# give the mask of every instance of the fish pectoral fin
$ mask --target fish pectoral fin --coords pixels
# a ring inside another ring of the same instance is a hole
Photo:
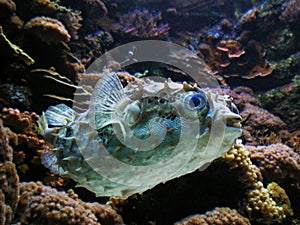
[[[99,79],[94,88],[94,90],[91,99],[91,105],[90,110],[99,113],[108,113],[110,114],[116,111],[116,106],[126,98],[123,87],[116,73],[105,73],[101,79]]]

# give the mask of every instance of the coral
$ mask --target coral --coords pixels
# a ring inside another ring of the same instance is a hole
[[[227,52],[226,53],[229,59],[233,58],[238,58],[242,56],[245,52],[242,48],[242,44],[234,40],[230,40],[228,41],[220,41],[217,46],[217,49],[223,52]]]
[[[18,107],[21,109],[29,109],[32,103],[31,96],[32,98],[32,93],[29,87],[20,85],[16,85],[12,83],[8,84],[0,84],[0,97],[1,95],[0,101],[0,105],[3,106]]]
[[[10,143],[14,149],[14,161],[17,165],[19,170],[21,170],[22,174],[29,172],[33,175],[38,173],[36,173],[37,168],[42,167],[40,163],[40,155],[52,147],[43,140],[39,138],[37,133],[38,131],[36,120],[40,117],[36,113],[32,113],[26,112],[22,113],[18,110],[16,110],[9,108],[4,108],[1,114],[1,117],[3,120],[4,125],[8,127],[7,130],[10,139]],[[41,173],[44,170],[38,169]]]
[[[19,189],[19,179],[14,163],[8,161],[4,163],[0,163],[0,208],[1,214],[4,213],[5,215],[3,220],[3,215],[0,216],[0,224],[9,224],[13,216],[13,214],[16,208],[17,204]],[[5,208],[5,210],[2,209]],[[5,222],[2,221],[4,220]]]
[[[0,57],[5,59],[10,58],[14,59],[17,58],[24,62],[27,65],[32,65],[35,61],[19,47],[11,43],[6,37],[1,26],[0,27],[0,42],[1,50]]]
[[[287,209],[282,206],[282,202],[277,203],[272,197],[272,195],[270,194],[268,189],[264,188],[263,183],[259,181],[255,183],[251,190],[248,191],[247,196],[246,211],[250,216],[256,217],[255,221],[261,222],[267,224],[275,223],[276,222],[281,223],[286,217],[287,216],[291,216],[292,211],[288,210],[289,211],[284,211]]]
[[[63,24],[59,21],[56,19],[42,16],[40,17],[36,17],[32,19],[28,22],[26,23],[24,28],[32,35],[33,35],[39,39],[39,40],[48,44],[60,42],[66,42],[70,41],[71,36],[70,35]]]
[[[16,10],[16,4],[11,0],[0,0],[0,18],[3,19],[1,18],[6,18],[12,15]]]
[[[300,154],[300,131],[294,131],[294,132],[290,134],[288,141],[287,139],[287,144],[293,148],[296,152]]]
[[[290,23],[293,23],[297,21],[300,21],[300,1],[298,0],[292,0],[288,2],[285,8],[281,14],[280,17],[281,20],[286,21]]]
[[[74,225],[85,224],[97,225],[104,224],[123,224],[122,218],[108,205],[101,205],[97,203],[86,203],[80,200],[73,190],[69,190],[68,193],[63,192],[59,192],[56,190],[47,186],[43,186],[40,182],[35,183],[31,182],[32,183],[22,183],[20,187],[20,194],[17,215],[21,220],[21,224],[70,224]]]
[[[250,225],[250,221],[246,218],[240,215],[237,211],[238,210],[231,210],[233,209],[222,207],[224,208],[218,208],[218,207],[211,211],[207,212],[203,215],[196,215],[188,217],[184,219],[179,222],[175,223],[175,225]]]
[[[265,61],[265,54],[263,50],[262,45],[256,41],[251,40],[244,42],[239,41],[241,40],[224,40],[217,42],[212,39],[214,37],[208,36],[204,42],[198,46],[200,51],[199,56],[201,58],[207,63],[213,73],[215,73],[224,77],[237,76],[244,78],[249,79],[253,78],[257,76],[266,76],[270,74],[273,70],[270,64]]]
[[[221,158],[232,167],[230,169],[239,169],[241,174],[240,177],[241,182],[245,184],[248,190],[246,194],[247,198],[244,207],[245,212],[251,216],[254,216],[255,220],[268,224],[276,222],[281,222],[292,212],[282,207],[282,202],[276,202],[277,198],[273,199],[268,189],[264,188],[262,181],[261,171],[253,164],[250,158],[250,154],[247,150],[242,144],[239,139],[236,144]]]
[[[66,10],[61,11],[56,14],[56,18],[61,22],[62,22],[68,31],[73,40],[77,40],[79,37],[78,32],[82,26],[80,22],[82,21],[81,13],[77,11],[75,11],[75,12],[69,9],[64,9]]]
[[[238,87],[232,90],[228,89],[222,89],[223,93],[228,95],[232,97],[234,103],[238,108],[243,119],[243,137],[249,144],[256,145],[268,142],[274,140],[274,141],[278,140],[285,139],[287,135],[283,132],[287,125],[278,117],[270,113],[266,110],[262,108],[259,100],[253,96],[254,94],[252,90],[248,88],[244,87]]]
[[[4,131],[3,122],[0,118],[0,163],[2,163],[8,161],[12,161],[13,150],[9,144],[9,138],[5,130]]]
[[[243,110],[246,104],[248,103],[252,105],[259,106],[261,106],[261,104],[258,99],[255,98],[254,95],[253,91],[250,88],[246,87],[237,87],[232,90],[230,89],[222,89],[223,94],[227,94],[228,95],[233,99],[233,103],[237,106],[239,110]]]
[[[10,224],[11,220],[12,220],[15,209],[16,209],[19,191],[19,179],[14,163],[12,163],[12,149],[9,145],[8,140],[9,142],[8,136],[2,124],[2,120],[0,118],[0,224],[3,225]]]
[[[82,12],[82,17],[83,15],[84,19],[88,19],[89,17],[92,19],[97,19],[107,15],[108,11],[104,3],[100,0],[77,0],[71,1],[65,0],[61,0],[62,3],[71,7],[71,8],[78,9]]]
[[[80,42],[74,42],[70,43],[70,48],[75,50],[74,51],[75,56],[79,58],[83,64],[87,67],[96,59],[102,55],[105,50],[114,42],[112,35],[110,33],[106,31],[101,30],[96,32],[95,33],[84,36],[84,41]]]
[[[280,131],[286,128],[286,124],[278,117],[273,115],[266,110],[257,106],[246,103],[245,106],[241,112],[241,115],[244,120],[243,124],[243,128],[246,132],[244,133],[249,133],[254,139],[252,142],[249,138],[249,141],[256,145],[258,142],[259,144],[259,138],[264,137],[271,135],[272,132],[276,134]]]
[[[237,140],[236,144],[221,158],[223,160],[230,165],[231,170],[239,168],[240,174],[239,180],[248,187],[252,187],[258,182],[262,181],[262,176],[260,171],[256,166],[252,164],[250,157],[250,153],[247,150],[242,144],[240,140]]]
[[[31,3],[25,2],[18,2],[18,6],[22,7],[27,10],[20,11],[16,12],[26,21],[33,18],[33,17],[37,17],[41,16],[56,19],[61,22],[69,33],[73,40],[78,39],[78,32],[81,26],[82,17],[80,11],[70,9],[64,6],[60,5],[58,1],[42,0],[31,0]],[[47,21],[47,23],[58,23],[51,21]]]
[[[271,144],[273,145],[263,146],[259,146],[255,147],[251,146],[247,146],[247,149],[250,153],[250,157],[253,163],[259,167],[263,175],[264,179],[268,181],[272,181],[283,182],[287,180],[293,180],[294,182],[298,182],[300,178],[300,155],[292,150],[293,149],[288,146],[281,143]]]
[[[295,81],[289,84],[282,87],[276,88],[269,91],[265,93],[260,95],[259,98],[262,103],[263,107],[281,118],[287,125],[289,131],[295,131],[300,130],[300,111],[299,107],[300,101],[299,94],[300,90],[300,86],[295,79]]]
[[[54,1],[48,0],[32,0],[32,2],[30,5],[31,15],[45,15],[50,16],[56,14],[54,13],[58,11],[58,5],[53,2]]]
[[[104,3],[100,0],[75,0],[71,1],[65,0],[61,0],[60,2],[65,5],[72,8],[73,9],[79,10],[83,19],[82,24],[82,26],[81,31],[82,29],[84,33],[89,33],[87,34],[93,33],[99,30],[100,26],[101,27],[109,28],[110,21],[109,23],[104,19],[108,12],[108,11]]]
[[[146,9],[142,10],[137,9],[121,16],[119,23],[115,24],[113,28],[114,32],[117,32],[126,37],[136,39],[163,39],[168,36],[168,32],[170,28],[168,24],[158,23],[162,19],[160,13],[154,13],[147,10]]]
[[[292,208],[291,209],[291,204],[289,199],[284,189],[277,184],[278,183],[273,182],[268,184],[267,189],[269,193],[278,205],[280,205],[284,210],[286,214],[291,216],[294,214]]]

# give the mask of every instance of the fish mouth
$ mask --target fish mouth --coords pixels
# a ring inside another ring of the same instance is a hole
[[[239,115],[230,115],[230,117],[227,117],[226,120],[226,126],[228,127],[237,128],[239,129],[243,126],[241,125],[242,117]]]

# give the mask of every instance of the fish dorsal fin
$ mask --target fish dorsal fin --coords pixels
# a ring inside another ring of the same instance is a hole
[[[103,75],[103,76],[97,83],[94,88],[94,89],[91,100],[92,104],[92,109],[94,112],[101,113],[106,113],[110,114],[116,111],[116,105],[126,98],[123,87],[116,73],[107,73]]]

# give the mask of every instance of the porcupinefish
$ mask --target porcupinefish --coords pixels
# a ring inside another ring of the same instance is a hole
[[[192,172],[198,169],[203,170],[215,159],[225,154],[241,134],[241,118],[230,98],[190,84],[173,82],[170,78],[164,81],[155,81],[150,79],[136,80],[129,82],[127,86],[123,87],[116,73],[106,73],[97,83],[91,96],[89,107],[85,112],[80,113],[63,104],[52,106],[38,120],[40,133],[54,146],[52,150],[45,153],[41,156],[42,164],[55,173],[68,176],[75,180],[79,186],[85,187],[99,196],[118,196],[124,199],[135,193],[141,193],[159,184]]]

